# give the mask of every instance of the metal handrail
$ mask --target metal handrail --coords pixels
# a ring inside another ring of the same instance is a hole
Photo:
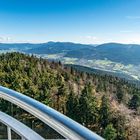
[[[91,131],[73,120],[55,110],[29,97],[13,90],[0,86],[0,98],[2,98],[20,107],[38,118],[46,124],[55,130],[60,134],[66,138],[68,139],[75,140],[96,140],[103,140],[103,138],[96,134]]]
[[[11,136],[11,130],[12,130],[18,134],[20,136],[21,136],[22,139],[33,140],[46,140],[34,131],[25,125],[14,118],[0,111],[0,122],[3,122],[1,123],[7,126],[8,134],[8,139],[12,139],[10,138]]]

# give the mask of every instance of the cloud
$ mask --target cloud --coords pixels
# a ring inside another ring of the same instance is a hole
[[[4,43],[9,42],[13,41],[12,40],[12,38],[10,37],[4,37],[0,36],[0,42],[6,42]]]
[[[140,44],[140,34],[138,33],[132,33],[128,34],[120,34],[120,36],[116,36],[116,38],[114,38],[115,43],[116,42],[128,44]]]
[[[98,38],[94,36],[86,36],[87,39],[93,40],[97,40]]]
[[[130,19],[135,20],[140,19],[140,16],[126,16],[127,19]]]

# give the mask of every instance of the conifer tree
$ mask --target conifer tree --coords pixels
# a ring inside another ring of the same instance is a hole
[[[112,126],[114,125],[111,124],[107,125],[107,126],[104,131],[104,134],[103,135],[106,140],[114,140],[116,138],[117,134],[116,133],[116,129]]]
[[[117,94],[116,94],[118,102],[121,103],[123,100],[123,96],[124,98],[123,92],[120,86],[118,86],[117,89]]]
[[[102,102],[101,103],[100,112],[99,116],[100,114],[100,121],[101,127],[105,128],[109,123],[110,110],[109,109],[109,100],[107,96],[105,95],[103,95],[101,100]]]
[[[140,105],[140,96],[136,94],[135,93],[131,99],[130,98],[129,104],[129,108],[137,110]]]

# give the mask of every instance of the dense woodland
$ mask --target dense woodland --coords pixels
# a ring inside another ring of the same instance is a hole
[[[44,59],[33,56],[29,56],[24,54],[16,53],[9,53],[5,54],[0,54],[0,85],[13,89],[29,96],[57,110],[73,119],[97,133],[103,137],[108,140],[140,140],[140,89],[136,88],[134,84],[129,83],[123,79],[107,75],[94,74],[83,72],[78,71],[73,68],[62,65],[61,62],[50,62]],[[6,106],[9,104],[1,99],[0,110],[5,111],[10,114],[18,114],[17,108],[13,111],[11,111],[11,107]]]

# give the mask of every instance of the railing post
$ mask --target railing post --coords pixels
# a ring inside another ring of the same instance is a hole
[[[22,140],[26,140],[23,136],[21,139]]]
[[[11,140],[11,129],[8,125],[7,128],[8,140]]]

